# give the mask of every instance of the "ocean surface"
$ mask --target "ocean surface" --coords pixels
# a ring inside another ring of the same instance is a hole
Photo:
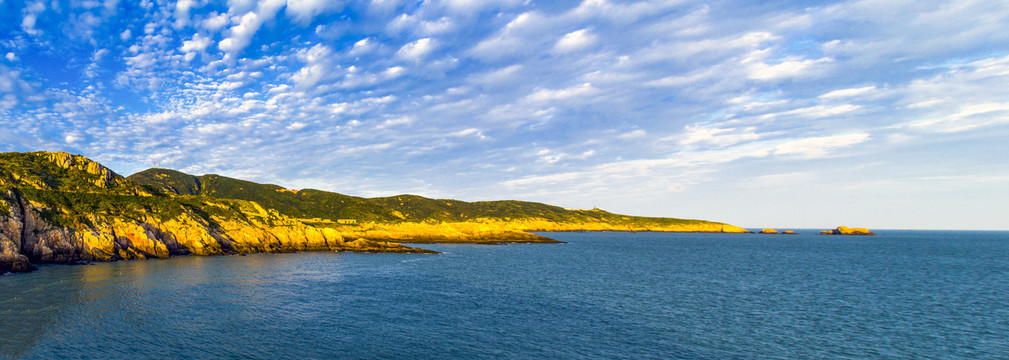
[[[155,358],[293,359],[320,358],[511,358],[750,359],[1009,358],[1009,232],[917,231],[880,231],[877,237],[819,236],[809,229],[797,235],[623,233],[546,233],[568,244],[499,245],[420,245],[444,253],[439,255],[323,253],[273,254],[218,257],[189,257],[76,266],[43,266],[38,272],[0,277],[0,358],[60,359]]]

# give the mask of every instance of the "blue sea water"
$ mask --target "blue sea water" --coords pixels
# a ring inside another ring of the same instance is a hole
[[[86,266],[44,266],[38,272],[0,277],[0,358],[248,358],[252,359],[359,358],[632,358],[636,359],[1009,358],[1009,232],[880,231],[879,237],[821,237],[808,230],[799,235],[622,233],[547,233],[568,244],[508,245],[422,245],[444,253],[439,255],[323,253],[267,254],[105,263]]]

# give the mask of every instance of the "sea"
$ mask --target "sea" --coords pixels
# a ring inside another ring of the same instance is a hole
[[[1009,359],[1009,232],[880,230],[874,237],[822,236],[809,229],[794,235],[660,233],[543,233],[568,243],[491,245],[451,244],[421,245],[443,254],[374,254],[319,252],[210,257],[190,256],[169,259],[76,265],[48,265],[33,273],[0,276],[0,359],[566,359]]]

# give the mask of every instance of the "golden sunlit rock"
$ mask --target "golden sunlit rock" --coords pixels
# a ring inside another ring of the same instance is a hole
[[[820,232],[821,235],[851,235],[872,236],[877,235],[866,228],[851,228],[844,226],[840,226],[832,230],[825,230]]]

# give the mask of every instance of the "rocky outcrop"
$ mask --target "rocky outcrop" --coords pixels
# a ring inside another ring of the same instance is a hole
[[[777,230],[769,228],[766,228],[759,231],[759,234],[778,234],[779,232]]]
[[[840,226],[832,230],[825,230],[820,232],[821,235],[849,235],[868,236],[872,236],[877,235],[866,228],[851,228],[844,226]]]
[[[728,224],[696,220],[626,216],[598,210],[568,210],[544,204],[512,201],[470,203],[408,196],[368,199],[317,191],[295,192],[268,185],[210,175],[201,178],[172,171],[149,171],[132,181],[83,156],[64,153],[35,152],[31,153],[0,153],[0,272],[33,270],[33,264],[128,260],[190,255],[217,255],[262,252],[327,251],[432,253],[432,251],[404,246],[398,243],[554,243],[558,241],[531,233],[562,231],[623,231],[749,233],[745,229]],[[304,205],[315,213],[344,209],[344,201],[351,215],[365,217],[350,219],[337,212],[325,214],[333,219],[308,216],[300,208]],[[307,203],[302,197],[326,200],[319,204]],[[207,192],[206,184],[214,185]]]
[[[0,226],[0,273],[32,271],[36,268],[32,265],[49,263],[68,264],[95,261],[107,261],[164,258],[177,255],[217,255],[268,252],[329,251],[433,253],[433,251],[409,247],[390,242],[359,239],[347,242],[337,230],[312,227],[293,220],[271,214],[261,215],[247,214],[241,217],[227,217],[202,214],[192,208],[166,220],[152,213],[143,213],[133,218],[113,216],[91,215],[84,222],[64,225],[55,224],[44,215],[54,211],[25,198],[15,190],[7,190],[0,202]]]
[[[65,169],[74,169],[82,171],[89,174],[97,175],[97,178],[92,181],[94,185],[101,188],[108,188],[117,185],[124,185],[126,180],[101,164],[81,155],[75,155],[63,152],[49,152],[44,154],[48,160]]]
[[[782,232],[782,234],[789,235],[794,235],[797,233],[794,231],[790,230],[786,230]]]

